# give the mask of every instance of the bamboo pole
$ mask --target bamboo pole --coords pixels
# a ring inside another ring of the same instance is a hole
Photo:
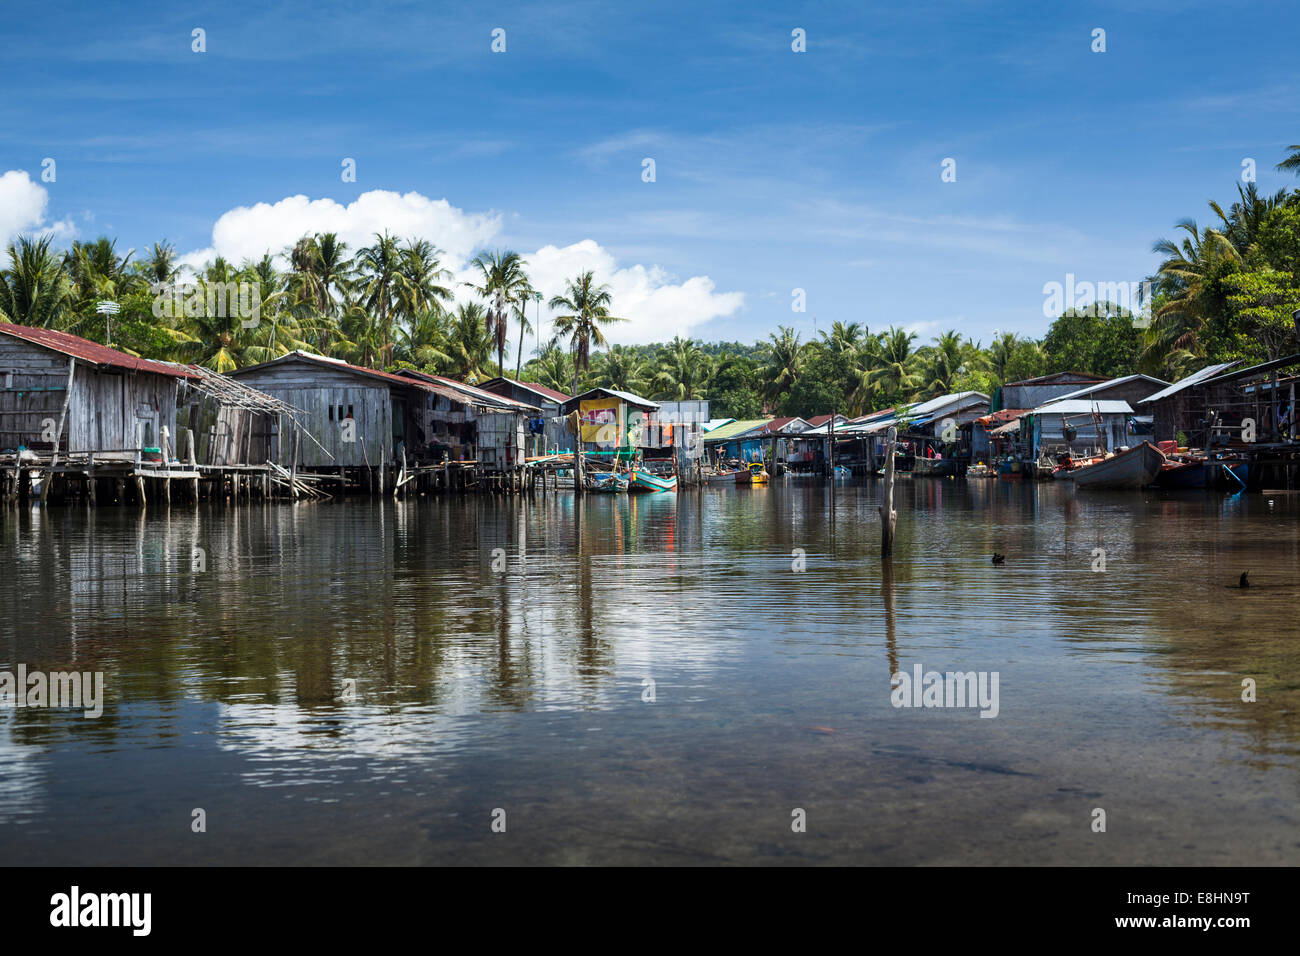
[[[60,441],[66,421],[74,378],[76,358],[69,358],[68,377],[65,389],[65,395],[59,421],[58,430],[55,435],[50,466],[45,480],[42,484],[41,495],[42,505],[46,502],[50,487],[53,483],[54,471],[57,464]]]
[[[897,428],[891,425],[887,433],[885,452],[885,485],[882,505],[879,509],[882,523],[881,541],[882,557],[887,558],[891,557],[895,531],[897,514],[893,507],[894,477],[894,454],[897,437]]]

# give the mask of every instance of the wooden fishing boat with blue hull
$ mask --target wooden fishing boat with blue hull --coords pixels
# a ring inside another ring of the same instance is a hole
[[[598,493],[618,493],[628,491],[630,484],[629,478],[623,475],[605,474],[590,477],[588,481],[588,490]]]
[[[639,469],[632,472],[629,490],[634,491],[669,492],[675,492],[677,488],[677,476],[662,477],[646,471]]]
[[[1166,460],[1165,455],[1151,443],[1145,441],[1140,444],[1097,462],[1069,471],[1066,477],[1078,487],[1113,489],[1143,488],[1152,483],[1159,474]]]

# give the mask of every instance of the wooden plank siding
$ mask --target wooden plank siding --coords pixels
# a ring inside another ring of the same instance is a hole
[[[307,468],[370,467],[395,461],[393,434],[393,395],[389,385],[355,373],[345,367],[333,368],[318,363],[290,361],[277,364],[238,370],[233,377],[296,408],[299,422],[315,441],[301,435],[298,444],[298,466]],[[280,448],[273,453],[284,464],[292,460],[293,422],[282,421],[278,430]],[[355,424],[354,442],[344,441],[344,423],[350,415]]]
[[[0,450],[14,449],[21,445],[34,450],[49,450],[53,444],[44,437],[46,419],[59,420],[65,396],[69,399],[67,418],[59,445],[61,452],[115,451],[159,444],[162,425],[170,426],[175,419],[177,379],[169,376],[95,365],[20,339],[0,335]],[[66,390],[70,360],[76,363],[70,395]],[[143,425],[142,442],[137,440],[137,425]]]

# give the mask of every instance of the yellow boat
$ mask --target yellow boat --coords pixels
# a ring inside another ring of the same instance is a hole
[[[767,484],[770,477],[762,462],[753,462],[748,465],[750,481],[751,484]]]

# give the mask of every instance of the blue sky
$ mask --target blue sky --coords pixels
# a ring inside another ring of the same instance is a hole
[[[376,227],[432,239],[456,269],[482,245],[523,251],[548,297],[578,268],[592,267],[615,288],[617,310],[634,320],[615,331],[614,341],[645,341],[682,335],[753,342],[784,323],[808,336],[835,320],[914,327],[923,341],[949,327],[987,343],[995,329],[1043,335],[1045,282],[1139,280],[1155,267],[1149,244],[1185,216],[1208,219],[1207,199],[1232,199],[1245,157],[1256,159],[1261,190],[1299,184],[1272,168],[1300,136],[1300,14],[1294,4],[1165,2],[1056,4],[1039,2],[520,4],[358,3],[47,3],[36,17],[9,16],[0,31],[7,62],[1,84],[0,184],[0,239],[46,229],[62,240],[111,235],[123,250],[166,238],[192,261],[282,249],[291,234],[330,227],[361,240]],[[343,158],[356,160],[356,183],[340,181]],[[806,30],[807,52],[791,51],[793,28]],[[506,30],[506,53],[493,53],[491,31]],[[206,53],[191,51],[194,28],[206,30]],[[56,160],[56,181],[40,181],[44,158]],[[943,159],[956,160],[956,182],[941,181]],[[806,290],[806,312],[791,311],[793,289]],[[1092,52],[1094,28],[1105,29],[1106,52]],[[655,160],[655,182],[642,182],[644,158]]]

